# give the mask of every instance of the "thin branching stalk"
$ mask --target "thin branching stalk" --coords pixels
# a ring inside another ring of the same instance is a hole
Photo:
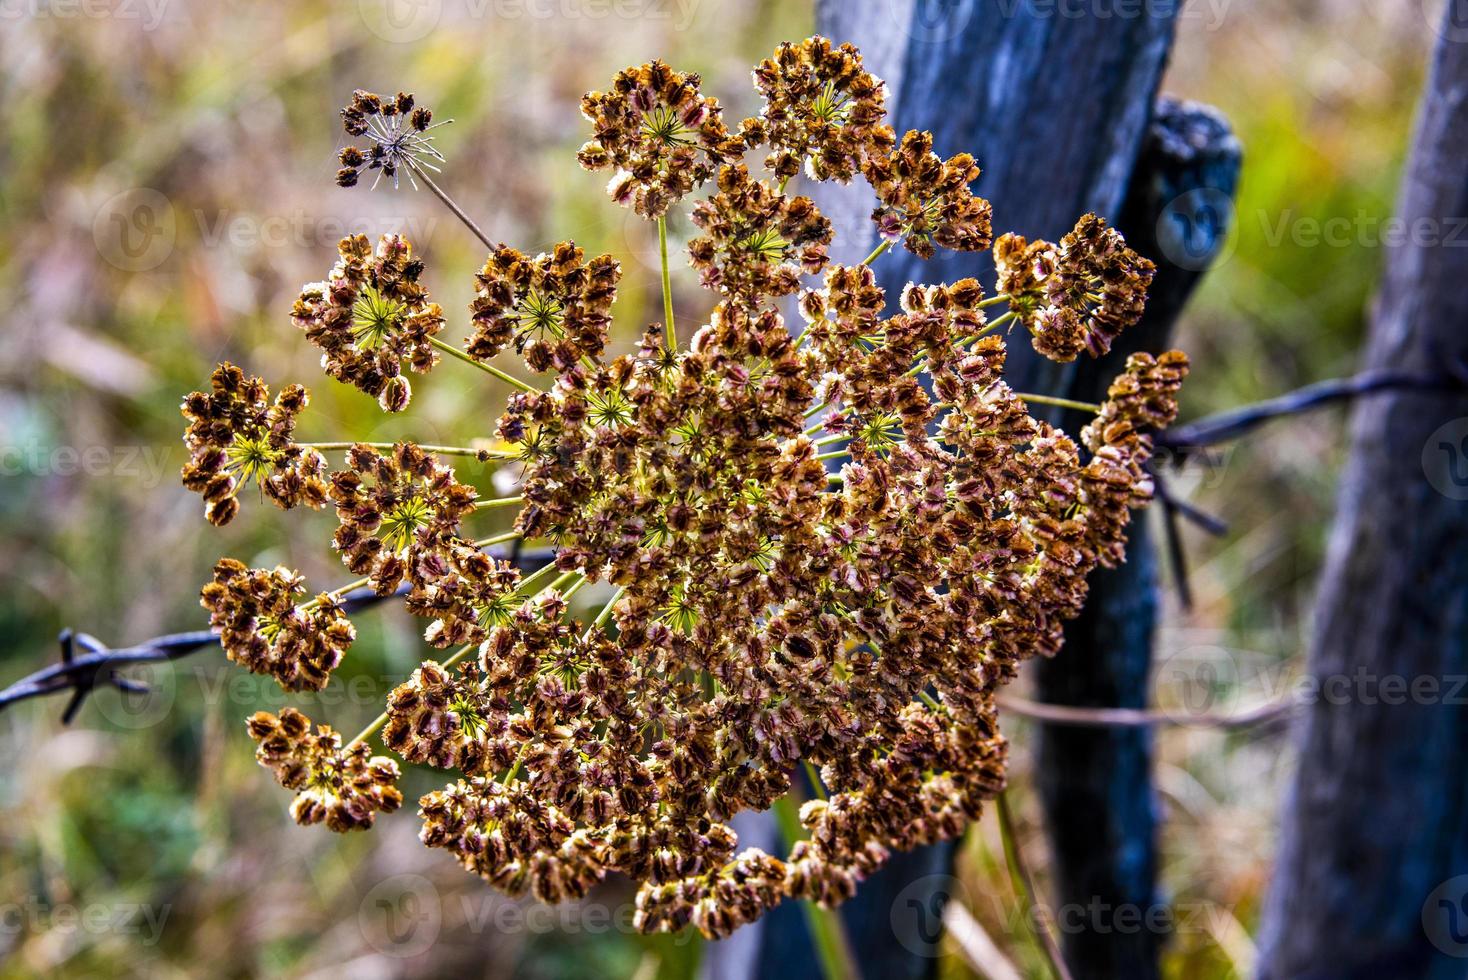
[[[1012,877],[1016,882],[1016,891],[1022,896],[1025,903],[1026,921],[1031,923],[1039,945],[1055,980],[1072,980],[1072,976],[1065,963],[1059,946],[1049,928],[1049,923],[1036,914],[1037,904],[1034,883],[1017,841],[1005,793],[1001,792],[996,798],[995,803],[1006,860]]]
[[[662,296],[664,305],[666,343],[669,351],[676,351],[677,343],[670,268],[666,217],[658,217],[657,225],[660,253]]]
[[[470,231],[486,248],[493,251],[496,246],[471,218],[466,214],[452,198],[435,183],[418,163],[410,160],[410,165],[413,171],[440,200]]]
[[[493,366],[475,359],[463,351],[436,338],[431,338],[430,342],[438,350],[455,358],[470,364],[526,393],[533,394],[544,394],[541,390]]]

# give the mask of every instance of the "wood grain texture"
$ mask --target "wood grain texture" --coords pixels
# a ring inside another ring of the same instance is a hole
[[[1297,775],[1282,807],[1280,851],[1261,930],[1261,978],[1458,978],[1468,973],[1468,877],[1468,838],[1468,709],[1451,679],[1468,675],[1468,513],[1461,456],[1468,420],[1443,436],[1442,424],[1468,418],[1468,397],[1419,391],[1384,394],[1359,403],[1352,416],[1350,458],[1341,479],[1336,519],[1317,605],[1308,669],[1334,696],[1319,699],[1302,717]],[[1447,234],[1468,212],[1468,44],[1440,41],[1422,104],[1398,210],[1407,227],[1443,232],[1390,247],[1365,359],[1370,368],[1427,370],[1468,354],[1468,241],[1448,241]],[[1392,705],[1377,678],[1437,679],[1439,692]]]

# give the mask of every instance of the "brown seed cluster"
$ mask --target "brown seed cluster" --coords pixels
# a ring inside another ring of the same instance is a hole
[[[849,43],[836,46],[824,37],[812,37],[798,43],[782,43],[773,55],[753,70],[755,84],[765,102],[760,117],[746,121],[742,132],[749,146],[770,146],[765,166],[779,180],[789,180],[804,170],[814,180],[849,183],[869,158],[889,153],[896,137],[886,122],[886,85],[864,69],[860,52]]]
[[[227,524],[239,513],[238,492],[242,485],[256,481],[264,496],[285,510],[302,504],[318,509],[326,502],[325,461],[318,452],[296,445],[292,440],[297,415],[309,404],[309,392],[300,384],[287,387],[270,403],[268,386],[258,377],[246,377],[240,368],[224,362],[212,373],[210,392],[191,392],[180,407],[189,424],[183,439],[191,457],[182,469],[183,486],[204,496],[206,518],[217,527]]]
[[[1010,307],[1032,334],[1035,350],[1054,360],[1067,363],[1084,351],[1094,357],[1107,353],[1116,337],[1140,318],[1156,266],[1127,247],[1121,235],[1095,214],[1086,214],[1058,245],[1041,240],[1030,242],[1014,233],[1001,236],[994,248],[999,291],[1010,296]]]
[[[355,629],[332,596],[324,593],[309,603],[299,603],[305,592],[300,575],[281,566],[273,570],[250,569],[237,560],[226,558],[216,563],[213,580],[201,591],[201,604],[211,612],[211,626],[219,634],[227,657],[252,672],[273,676],[286,691],[322,690],[355,638]]]
[[[477,494],[473,487],[457,482],[453,469],[412,443],[399,443],[389,455],[365,445],[357,445],[348,452],[346,469],[331,475],[330,495],[340,520],[333,542],[350,571],[367,577],[379,594],[390,594],[406,578],[417,583],[436,574],[446,548],[459,543],[459,520],[475,509]]]
[[[988,201],[973,194],[970,188],[981,172],[971,156],[963,152],[945,161],[933,152],[933,138],[930,132],[909,131],[889,155],[867,159],[864,171],[880,202],[872,215],[881,236],[889,242],[901,240],[906,248],[924,259],[932,256],[938,247],[961,251],[985,250],[991,242],[991,207]]]
[[[734,298],[757,302],[764,298],[790,295],[799,289],[801,274],[819,274],[828,262],[827,250],[832,238],[831,225],[807,196],[788,198],[763,181],[753,178],[743,164],[722,167],[717,180],[717,193],[693,207],[692,222],[705,234],[689,243],[691,265],[700,271],[703,286]]]
[[[442,308],[429,301],[427,290],[418,282],[425,266],[414,256],[411,244],[400,235],[384,235],[373,249],[365,235],[344,237],[338,245],[339,259],[324,281],[305,285],[292,310],[291,319],[322,352],[322,368],[329,375],[377,398],[384,411],[400,412],[408,406],[412,388],[402,373],[404,363],[421,374],[431,370],[439,358],[430,340],[443,328]]]
[[[1122,561],[1130,512],[1150,499],[1151,431],[1171,423],[1188,360],[1178,353],[1133,356],[1079,442],[1033,415],[1004,379],[1003,323],[1020,319],[1054,359],[1101,353],[1139,314],[1152,268],[1092,215],[1058,244],[999,239],[1000,292],[990,299],[975,279],[906,286],[893,312],[870,264],[830,264],[831,227],[807,199],[784,194],[793,174],[871,182],[881,234],[920,255],[989,246],[990,205],[969,191],[978,169],[967,155],[939,158],[927,133],[891,140],[881,83],[863,71],[856,50],[815,38],[782,48],[755,73],[767,107],[744,135],[771,148],[766,174],[752,174],[697,81],[657,62],[628,70],[582,104],[595,132],[580,157],[590,169],[618,169],[613,195],[654,219],[717,173],[717,188],[692,211],[701,234],[688,251],[715,305],[685,348],[650,327],[637,350],[610,358],[605,350],[620,267],[568,243],[533,259],[506,245],[493,249],[477,279],[469,357],[484,360],[513,345],[550,386],[512,395],[495,434],[516,449],[520,539],[551,544],[555,557],[528,575],[482,550],[462,530],[480,498],[432,454],[408,442],[387,453],[359,444],[329,481],[342,559],[384,594],[408,581],[408,610],[431,621],[425,639],[458,652],[423,664],[389,696],[382,739],[402,759],[445,771],[445,787],[420,799],[421,839],[504,891],[555,901],[578,897],[612,873],[636,882],[639,928],[725,935],[788,897],[837,904],[895,851],[958,836],[1006,782],[1007,751],[995,699],[1026,660],[1058,651],[1065,621],[1080,612],[1092,569]],[[262,760],[298,793],[296,818],[358,827],[397,804],[389,764],[288,712],[251,720]],[[387,360],[362,352],[350,313],[369,287],[428,317],[417,271],[379,274],[361,242],[344,249],[340,274],[303,295],[296,312],[335,377],[389,379],[433,332],[393,317]],[[258,624],[298,612],[295,577],[222,564],[211,610],[269,670],[282,660]],[[730,818],[780,802],[803,767],[818,793],[798,814],[807,836],[782,858],[740,845]],[[798,294],[799,339],[778,303]],[[572,605],[593,594],[599,611],[578,622]]]
[[[648,218],[663,217],[672,206],[711,178],[717,166],[738,158],[745,149],[742,139],[728,133],[718,101],[700,94],[701,78],[695,73],[678,73],[659,60],[618,73],[609,92],[590,92],[582,99],[582,113],[593,126],[593,138],[580,149],[577,159],[588,171],[615,170],[608,189],[616,203],[633,207],[638,214]]]
[[[343,749],[340,736],[328,726],[318,726],[313,734],[310,719],[296,709],[287,707],[277,716],[261,711],[247,720],[249,734],[258,744],[256,756],[261,765],[273,770],[280,785],[297,793],[290,811],[297,823],[305,825],[324,823],[336,833],[371,828],[378,813],[390,813],[401,807],[402,795],[395,785],[401,773],[396,763],[384,756],[371,756],[368,746],[363,742]]]
[[[512,345],[534,371],[565,370],[580,359],[599,359],[606,344],[611,319],[610,312],[622,274],[621,264],[607,254],[584,262],[584,251],[572,242],[559,243],[551,253],[531,258],[503,244],[490,255],[476,280],[476,296],[469,311],[476,330],[466,346],[467,354],[483,361]]]

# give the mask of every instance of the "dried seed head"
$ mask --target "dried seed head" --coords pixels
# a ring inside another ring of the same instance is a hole
[[[615,172],[608,189],[616,203],[633,206],[638,214],[650,219],[664,216],[670,207],[713,176],[715,167],[737,158],[744,151],[743,141],[727,132],[718,101],[699,94],[700,76],[676,72],[660,61],[626,69],[617,75],[609,92],[590,92],[582,99],[582,113],[593,126],[593,137],[580,151],[577,158],[586,170]]]
[[[476,297],[469,309],[476,329],[465,350],[475,359],[488,360],[512,344],[534,371],[566,371],[582,359],[599,361],[607,341],[611,309],[622,273],[620,263],[607,254],[584,263],[584,251],[571,242],[562,242],[550,253],[531,258],[503,244],[489,256],[476,281]]]
[[[374,189],[385,175],[397,189],[401,175],[405,174],[416,189],[415,171],[421,175],[423,170],[437,171],[445,158],[434,146],[431,131],[453,120],[432,124],[432,111],[424,107],[415,107],[412,94],[399,93],[395,99],[388,99],[363,90],[356,90],[351,101],[340,113],[345,131],[351,136],[367,138],[366,149],[351,144],[338,151],[342,168],[337,175],[337,183],[344,187],[356,186],[363,169],[378,171],[372,185]]]
[[[305,593],[301,576],[280,566],[273,570],[250,569],[237,560],[225,558],[216,563],[213,579],[201,592],[201,604],[210,611],[210,625],[219,634],[227,657],[253,672],[273,676],[286,691],[322,690],[356,636],[354,628],[332,596],[323,594],[308,604],[299,602]]]
[[[403,411],[411,397],[411,387],[402,374],[403,365],[423,374],[432,369],[439,359],[431,341],[443,327],[443,314],[419,282],[424,264],[414,256],[411,244],[399,235],[383,235],[374,250],[364,235],[343,238],[338,247],[340,257],[325,281],[306,285],[292,308],[291,319],[323,353],[322,365],[326,373],[375,397],[387,412]]]
[[[402,795],[395,785],[400,774],[396,763],[385,757],[373,757],[364,743],[343,750],[340,736],[327,726],[318,726],[313,735],[309,718],[293,708],[284,708],[278,716],[261,711],[247,721],[248,732],[259,745],[256,755],[261,765],[273,770],[280,785],[297,793],[290,812],[297,823],[305,825],[324,823],[336,833],[371,828],[378,813],[394,812],[402,803]]]
[[[813,179],[848,183],[870,157],[886,156],[896,140],[891,127],[886,124],[886,84],[863,69],[861,55],[851,43],[834,46],[827,38],[816,36],[795,44],[786,42],[752,72],[755,84],[765,101],[760,118],[746,121],[743,133],[750,146],[765,145],[772,149],[765,166],[779,179],[790,179],[803,167]]]
[[[297,415],[309,404],[309,392],[300,385],[289,386],[270,403],[268,388],[260,378],[247,378],[237,366],[222,362],[212,374],[210,392],[192,392],[180,407],[189,424],[183,438],[191,456],[182,471],[183,486],[204,496],[206,518],[215,525],[225,525],[238,513],[237,493],[242,486],[254,481],[261,487],[262,494],[284,510],[300,505],[319,508],[326,502],[325,461],[318,452],[296,445],[292,439]]]

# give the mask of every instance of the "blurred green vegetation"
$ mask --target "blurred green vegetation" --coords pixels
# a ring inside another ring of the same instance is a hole
[[[573,153],[584,137],[576,100],[623,66],[657,56],[700,71],[735,120],[755,110],[747,68],[780,41],[810,32],[810,6],[766,0],[647,7],[667,17],[532,16],[533,5],[445,6],[438,26],[423,36],[384,20],[375,5],[193,3],[103,18],[42,16],[7,21],[0,44],[0,288],[9,296],[0,333],[0,530],[9,558],[0,568],[0,683],[52,660],[56,630],[69,624],[117,644],[201,624],[196,590],[219,555],[294,565],[320,588],[342,582],[326,514],[281,514],[253,499],[228,530],[211,530],[174,477],[183,459],[178,401],[226,358],[278,385],[300,379],[314,388],[306,435],[455,443],[490,432],[505,393],[446,365],[420,381],[407,419],[385,419],[368,398],[320,378],[312,351],[285,318],[299,285],[324,274],[341,231],[407,231],[429,263],[434,296],[450,312],[466,306],[480,250],[427,193],[335,189],[336,110],[354,87],[413,90],[443,118],[444,184],[493,236],[532,251],[565,237],[621,257],[628,271],[616,312],[623,345],[656,318],[656,244],[645,227],[605,201],[602,178],[579,171]],[[550,928],[485,926],[512,905],[415,843],[412,815],[348,840],[292,825],[277,787],[254,765],[241,718],[284,703],[279,692],[205,654],[172,670],[139,670],[158,687],[149,699],[100,693],[69,730],[59,725],[59,702],[30,702],[0,717],[0,976],[480,975],[538,977],[692,975],[699,943],[641,938],[586,917]],[[1430,34],[1414,4],[1397,11],[1327,1],[1239,0],[1218,23],[1184,17],[1168,90],[1220,106],[1246,146],[1235,249],[1206,282],[1181,332],[1196,367],[1184,408],[1195,416],[1353,369],[1382,255],[1371,233],[1391,212]],[[1195,498],[1234,526],[1221,542],[1190,535],[1199,604],[1191,614],[1169,607],[1162,656],[1221,663],[1217,696],[1242,704],[1264,699],[1298,664],[1341,452],[1341,414],[1285,422],[1186,479]],[[1180,731],[1162,738],[1159,786],[1167,803],[1166,886],[1180,904],[1216,910],[1209,928],[1180,932],[1168,956],[1171,977],[1221,977],[1247,974],[1283,758],[1278,740]],[[293,702],[352,732],[424,653],[413,623],[374,613],[332,689]],[[1041,965],[1002,910],[1011,899],[988,822],[972,838],[964,877],[978,917],[1027,970]],[[121,253],[114,220],[133,221],[136,187],[160,193],[164,245]],[[1311,223],[1344,217],[1352,228],[1337,245],[1312,240]],[[631,895],[612,887],[594,900],[615,919]],[[67,910],[111,917],[106,929],[69,925]],[[407,798],[432,785],[426,773],[409,774]],[[1182,696],[1159,670],[1159,697]],[[944,973],[969,975],[956,950]],[[1021,767],[1028,732],[1014,731]]]

